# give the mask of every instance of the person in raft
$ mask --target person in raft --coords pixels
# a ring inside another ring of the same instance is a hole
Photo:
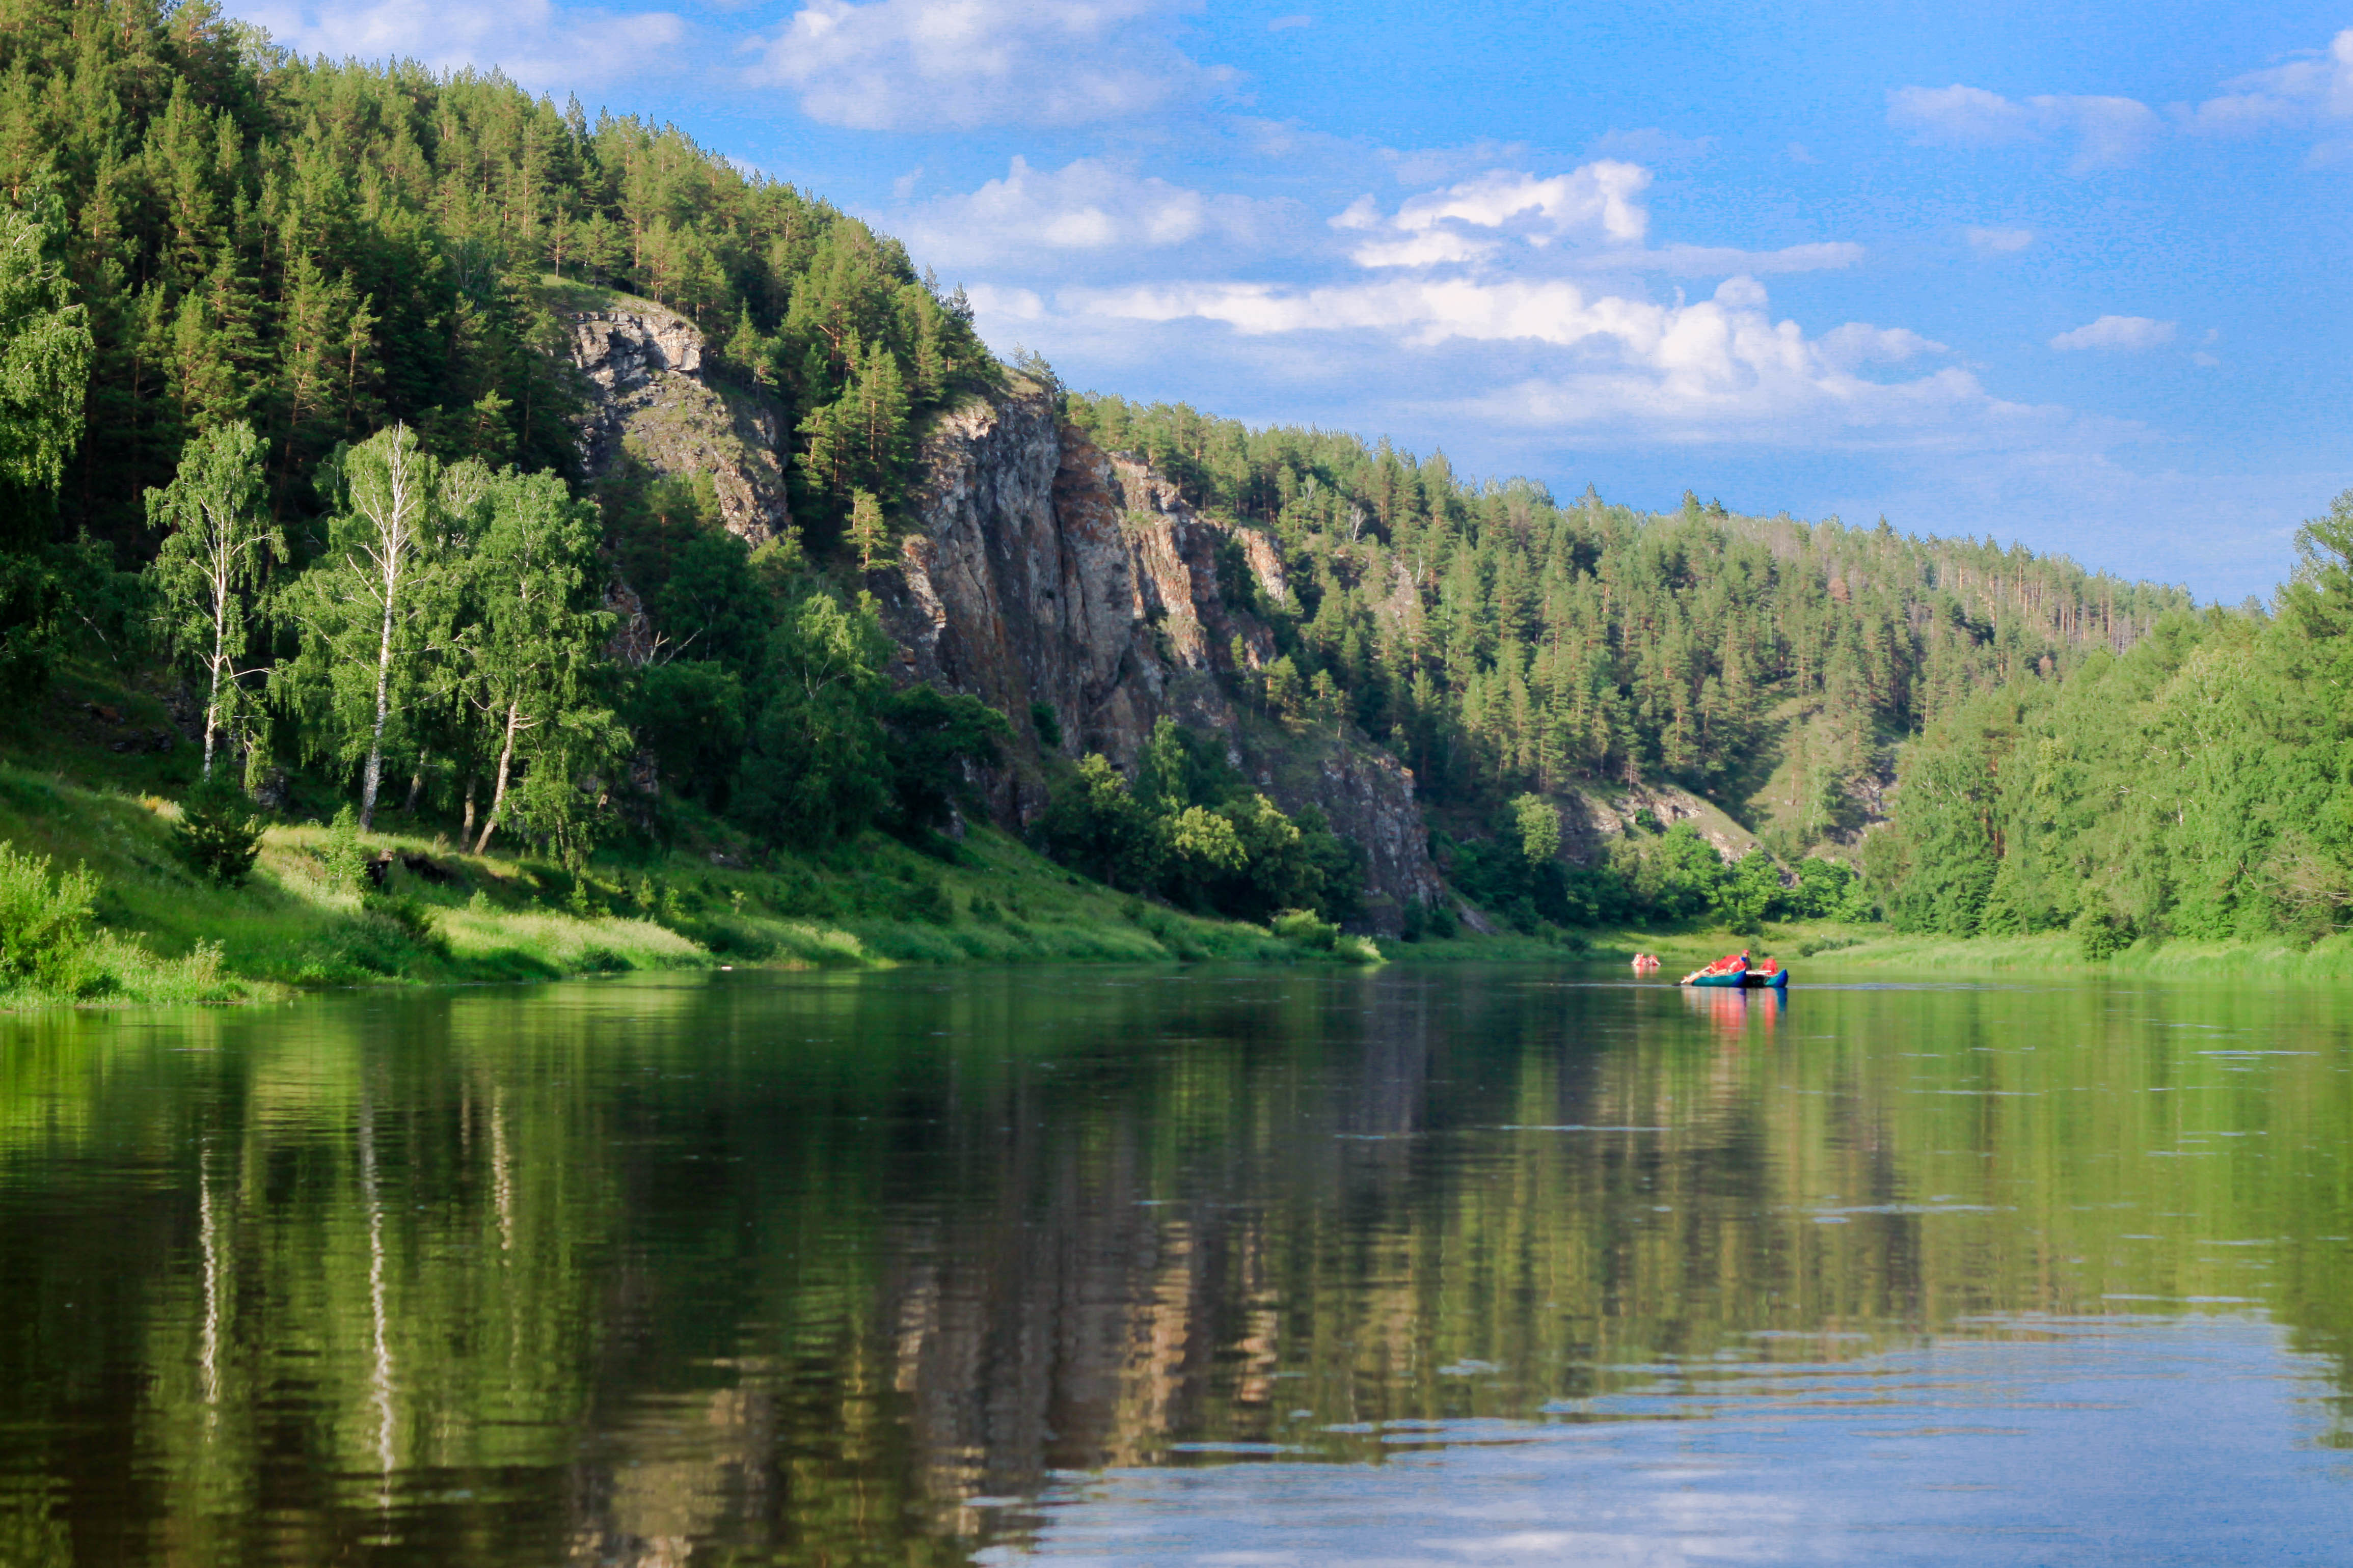
[[[1736,968],[1746,968],[1751,955],[1746,949],[1736,955],[1727,955],[1715,961],[1698,973],[1704,974],[1715,974],[1726,973]]]

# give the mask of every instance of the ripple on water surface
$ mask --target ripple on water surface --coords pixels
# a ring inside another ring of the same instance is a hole
[[[2171,1563],[2342,1562],[2352,1533],[2353,1055],[2327,990],[2122,984],[1804,985],[1786,998],[1632,984],[1601,972],[1395,968],[1378,973],[1089,971],[710,977],[320,998],[285,1008],[0,1020],[0,1563],[586,1563],[997,1562]]]

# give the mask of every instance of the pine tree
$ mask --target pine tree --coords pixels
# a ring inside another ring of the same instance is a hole
[[[856,552],[861,571],[872,572],[888,547],[889,537],[881,501],[872,491],[861,489],[853,492],[852,505],[846,538],[851,549]]]

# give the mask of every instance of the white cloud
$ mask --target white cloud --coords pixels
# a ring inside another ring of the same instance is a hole
[[[1266,25],[1268,32],[1277,32],[1312,26],[1314,18],[1306,14],[1295,14],[1274,18]]]
[[[263,26],[276,42],[304,56],[375,60],[396,58],[415,60],[437,70],[496,68],[524,87],[550,90],[595,87],[669,68],[668,56],[688,32],[681,17],[668,12],[614,13],[558,7],[549,0],[517,0],[494,7],[456,0],[379,0],[374,5],[345,5],[291,0],[260,0],[232,6],[237,17]]]
[[[1944,352],[1942,346],[1905,330],[1853,323],[1810,340],[1794,321],[1772,320],[1764,286],[1743,275],[1728,279],[1707,300],[1666,303],[1591,291],[1564,279],[1385,279],[1303,289],[1252,282],[1171,284],[1063,292],[1058,308],[1083,317],[1166,325],[1191,321],[1220,323],[1246,339],[1276,339],[1301,332],[1370,336],[1431,352],[1451,344],[1512,343],[1550,351],[1555,369],[1501,392],[1482,395],[1463,409],[1508,423],[1589,431],[1635,429],[1665,441],[1763,440],[1832,446],[1893,441],[1957,416],[1978,420],[2001,410],[1968,373],[1953,368],[1891,385],[1854,374],[1856,364]]]
[[[2172,342],[2177,327],[2176,321],[2113,314],[2105,315],[2084,326],[2057,334],[2049,341],[2050,348],[2063,351],[2098,350],[2110,351],[2142,350]]]
[[[1017,258],[1118,251],[1124,259],[1139,250],[1165,249],[1211,239],[1230,247],[1250,247],[1289,214],[1288,204],[1255,201],[1240,195],[1211,195],[1154,177],[1143,177],[1102,160],[1080,159],[1054,172],[1039,171],[1016,155],[1006,175],[970,193],[934,200],[893,221],[913,252],[936,264],[976,267]]]
[[[1972,247],[1980,251],[2001,254],[2013,253],[2026,248],[2036,238],[2032,231],[2021,227],[1990,227],[1970,226],[1965,229],[1966,237]]]
[[[1392,221],[1395,227],[1411,233],[1426,232],[1451,221],[1480,228],[1514,230],[1539,247],[1561,238],[1591,237],[1640,244],[1647,231],[1648,213],[1634,200],[1652,178],[1646,168],[1619,161],[1602,159],[1565,174],[1540,181],[1529,174],[1497,170],[1444,190],[1408,199]]]
[[[1998,145],[2031,142],[2040,135],[2034,114],[2023,105],[1983,89],[1957,84],[1944,89],[1905,87],[1889,92],[1889,123],[1913,132],[1917,140],[1947,144]]]
[[[2070,169],[2076,173],[2136,162],[2163,125],[2154,110],[2137,100],[2121,97],[2041,95],[2017,101],[1980,88],[1957,84],[1940,89],[1908,86],[1889,91],[1888,122],[1925,145],[1997,146],[2038,142],[2071,134],[2076,144]]]
[[[1847,367],[1874,363],[1899,363],[1924,353],[1948,353],[1948,347],[1906,329],[1882,329],[1864,322],[1848,322],[1822,335],[1819,346],[1826,363]]]
[[[803,111],[821,121],[860,129],[968,129],[987,124],[1074,125],[1139,116],[1210,94],[1233,73],[1189,59],[1168,35],[1175,0],[811,0],[773,35],[749,43],[758,59],[746,74],[751,85],[784,87],[798,93]]]
[[[1546,179],[1524,171],[1494,170],[1445,188],[1411,196],[1385,220],[1374,197],[1364,195],[1327,221],[1332,228],[1374,234],[1349,252],[1357,266],[1375,268],[1412,268],[1503,262],[1517,240],[1523,258],[1530,250],[1548,253],[1551,268],[1589,273],[1652,273],[1694,277],[1814,271],[1851,267],[1863,257],[1862,247],[1850,242],[1811,242],[1767,252],[1683,244],[1646,249],[1650,216],[1639,198],[1652,178],[1647,168],[1620,161],[1601,160]]]
[[[1024,289],[997,287],[983,283],[970,287],[966,291],[967,299],[983,326],[1008,321],[1028,322],[1042,320],[1047,313],[1044,302],[1037,293]]]
[[[2353,27],[2338,32],[2327,49],[2275,68],[2245,75],[2224,83],[2225,92],[2180,112],[2185,125],[2192,131],[2226,133],[2258,131],[2277,125],[2299,127],[2353,118]]]

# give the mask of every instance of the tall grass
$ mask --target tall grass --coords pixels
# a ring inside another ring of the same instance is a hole
[[[2086,957],[2082,942],[2072,932],[2033,936],[1970,939],[1883,937],[1818,957],[1811,963],[1837,967],[1947,970],[1958,973],[2137,973],[2186,978],[2353,979],[2353,933],[2338,933],[2307,946],[2283,940],[2234,942],[2202,942],[2143,939],[2102,960]]]

